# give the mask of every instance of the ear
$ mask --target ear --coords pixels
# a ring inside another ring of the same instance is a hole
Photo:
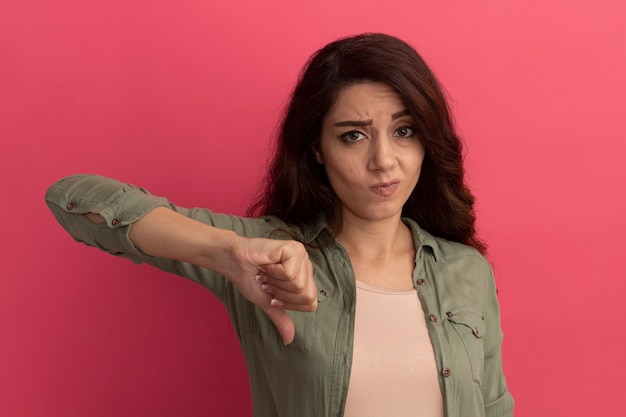
[[[324,163],[321,153],[317,150],[314,151],[315,157],[315,158],[318,163],[323,165]]]

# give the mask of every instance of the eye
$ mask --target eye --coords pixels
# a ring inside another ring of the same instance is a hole
[[[353,130],[340,135],[340,137],[343,141],[350,142],[357,142],[366,138],[365,134],[361,132],[356,130]]]
[[[403,126],[399,128],[394,132],[394,136],[403,137],[411,137],[415,135],[415,131],[414,128],[407,126]]]

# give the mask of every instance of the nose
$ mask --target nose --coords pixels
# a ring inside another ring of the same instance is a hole
[[[397,163],[396,149],[394,148],[392,139],[386,135],[377,135],[377,137],[371,142],[368,166],[369,170],[386,171],[395,167]]]

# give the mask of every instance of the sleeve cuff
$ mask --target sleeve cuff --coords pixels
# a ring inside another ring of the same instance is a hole
[[[70,234],[75,240],[100,249],[112,254],[128,258],[137,263],[145,261],[148,257],[136,248],[130,239],[129,235],[132,224],[158,206],[170,206],[167,199],[150,195],[146,190],[108,178],[90,175],[76,175],[62,179],[49,188],[45,197],[48,206],[59,222]],[[84,214],[89,212],[101,215],[105,219],[105,223],[97,224],[90,221]]]

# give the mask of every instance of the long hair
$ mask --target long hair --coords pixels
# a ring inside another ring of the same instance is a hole
[[[418,183],[403,208],[402,216],[411,218],[433,235],[472,246],[484,253],[487,246],[476,237],[474,205],[474,198],[464,181],[462,142],[455,132],[448,105],[437,80],[424,61],[414,49],[402,40],[388,35],[375,33],[359,35],[338,40],[327,45],[311,56],[301,73],[283,117],[273,158],[265,178],[261,192],[249,210],[249,215],[273,215],[294,226],[302,226],[323,214],[330,218],[338,216],[340,202],[331,187],[323,165],[316,162],[315,153],[320,144],[323,119],[334,103],[340,91],[348,86],[364,82],[379,82],[387,84],[397,92],[416,123],[417,133],[425,148],[425,155]]]

